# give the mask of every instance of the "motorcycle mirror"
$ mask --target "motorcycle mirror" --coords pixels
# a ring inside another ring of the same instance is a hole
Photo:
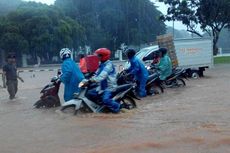
[[[54,82],[59,78],[56,76],[52,78],[51,81],[52,82]]]
[[[61,70],[59,68],[57,74],[60,75],[61,75]]]

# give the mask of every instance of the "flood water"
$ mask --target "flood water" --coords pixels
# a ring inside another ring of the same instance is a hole
[[[24,84],[20,83],[20,88],[18,94],[18,98],[14,101],[9,101],[7,93],[5,89],[0,89],[0,152],[3,153],[118,153],[215,153],[230,153],[230,69],[230,65],[220,65],[212,69],[205,72],[206,77],[195,80],[192,79],[186,82],[187,86],[183,88],[173,89],[167,89],[164,94],[145,98],[137,102],[138,108],[131,111],[123,111],[119,114],[82,114],[78,116],[73,116],[69,114],[61,114],[56,111],[59,108],[38,110],[31,107],[39,97],[39,92],[42,86],[46,84],[51,76],[54,75],[49,72],[41,72],[32,77],[30,73],[21,74],[25,80]],[[62,98],[63,88],[59,94]]]

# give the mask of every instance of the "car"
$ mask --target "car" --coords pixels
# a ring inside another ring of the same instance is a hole
[[[139,51],[136,53],[136,57],[145,62],[145,64],[150,63],[152,62],[154,55],[155,52],[159,50],[159,46],[157,45],[153,45],[155,46],[151,46],[144,48],[143,48]]]
[[[136,54],[136,57],[145,63],[146,66],[150,64],[151,62],[152,64],[154,53],[159,50],[159,46],[157,45],[153,45],[155,46],[151,46],[140,49]],[[125,67],[126,68],[128,68],[130,66],[129,62],[126,62]]]

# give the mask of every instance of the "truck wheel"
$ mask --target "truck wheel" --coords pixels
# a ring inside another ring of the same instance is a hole
[[[197,72],[193,72],[192,74],[192,78],[197,79],[199,78],[199,74]]]

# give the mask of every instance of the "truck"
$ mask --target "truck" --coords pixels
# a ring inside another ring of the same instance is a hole
[[[189,76],[194,77],[192,78],[202,77],[204,72],[206,68],[210,68],[213,67],[213,59],[212,44],[212,40],[209,36],[208,38],[199,38],[179,39],[174,39],[173,41],[174,47],[173,51],[169,51],[170,56],[174,55],[173,58],[173,64],[176,64],[176,67],[181,68],[185,68]],[[152,62],[153,58],[152,59],[154,52],[155,52],[159,49],[159,45],[154,45],[144,48],[142,48],[136,55],[139,59],[143,60],[147,65]]]

